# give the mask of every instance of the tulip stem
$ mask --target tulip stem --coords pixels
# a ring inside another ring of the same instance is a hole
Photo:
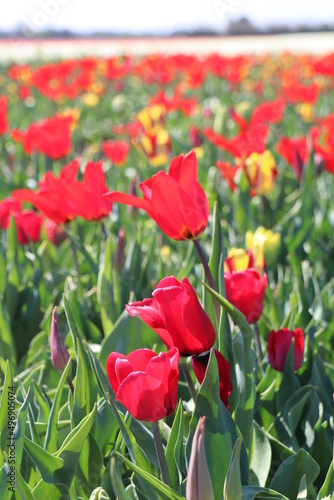
[[[263,357],[261,344],[259,330],[258,325],[256,322],[254,325],[254,335],[256,352],[258,361],[258,365],[260,365],[262,361]]]
[[[210,287],[215,291],[217,291],[217,290],[212,274],[205,256],[203,251],[197,239],[196,238],[193,242],[199,256],[204,269],[207,280]],[[219,323],[220,313],[220,308],[219,304],[213,296],[212,298],[216,322],[218,328]]]
[[[162,477],[164,483],[171,487],[172,487],[170,476],[167,463],[164,452],[161,438],[158,423],[156,422],[152,422],[152,428],[157,456],[159,464]]]
[[[184,363],[181,364],[183,372],[183,373],[189,389],[190,394],[194,402],[196,402],[197,396],[197,392],[196,390],[187,365]]]

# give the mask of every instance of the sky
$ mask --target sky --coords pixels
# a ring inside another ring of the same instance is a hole
[[[70,29],[74,31],[83,32],[99,31],[161,34],[183,29],[209,28],[220,31],[232,20],[245,16],[256,25],[260,27],[281,24],[297,25],[304,24],[311,25],[325,23],[334,24],[334,2],[326,0],[183,0],[40,0],[11,0],[1,9],[0,20],[0,30],[8,30],[20,26],[25,26],[28,31],[35,32],[42,31],[46,29]]]

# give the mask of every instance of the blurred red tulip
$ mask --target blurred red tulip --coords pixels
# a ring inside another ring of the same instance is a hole
[[[102,143],[102,150],[105,155],[109,158],[111,162],[118,166],[122,166],[126,161],[130,146],[129,147],[129,143],[117,140],[113,141],[106,141]]]
[[[7,117],[7,96],[4,95],[0,97],[0,135],[5,133],[6,132],[8,128]]]
[[[303,361],[304,343],[304,334],[301,328],[298,328],[292,331],[284,327],[283,329],[276,331],[272,330],[269,334],[268,339],[268,355],[271,366],[278,371],[283,372],[286,359],[293,339],[294,339],[294,348],[293,352],[294,358],[294,369],[298,370]]]
[[[162,171],[159,172],[150,179],[142,182],[139,186],[144,195],[143,199],[116,191],[105,195],[110,200],[144,209],[166,235],[175,240],[196,239],[205,229],[208,222],[209,211],[208,200],[204,191],[197,180],[197,162],[195,152],[191,151],[186,155],[181,155],[173,159],[170,165],[168,174]]]
[[[43,217],[39,215],[33,210],[26,210],[19,213],[14,213],[14,218],[17,230],[17,237],[19,244],[24,245],[29,243],[30,241],[37,242],[40,240],[40,235]]]
[[[134,351],[126,356],[116,352],[111,353],[108,358],[106,368],[108,377],[112,388],[115,393],[116,399],[125,406],[132,416],[139,420],[154,422],[163,418],[173,413],[176,407],[177,401],[179,370],[178,371],[179,353],[176,348],[172,348],[166,353],[162,352],[158,355],[149,349],[141,349]]]
[[[12,129],[12,136],[15,141],[22,142],[23,148],[26,154],[31,154],[36,151],[45,155],[53,159],[59,159],[69,154],[71,150],[71,129],[72,117],[68,116],[57,116],[57,115],[51,118],[47,118],[39,122],[31,124],[27,131],[23,132],[16,129]]]
[[[14,198],[6,198],[0,202],[0,227],[5,230],[7,230],[9,225],[10,218],[10,214],[13,213],[17,213],[21,212],[21,203]]]
[[[216,336],[214,328],[208,316],[200,304],[194,289],[185,276],[180,283],[174,276],[170,276],[161,280],[153,292],[153,298],[131,303],[126,306],[127,312],[132,316],[138,316],[156,332],[167,347],[170,348],[174,346],[178,348],[181,356],[197,355],[206,351],[212,347],[215,341]]]

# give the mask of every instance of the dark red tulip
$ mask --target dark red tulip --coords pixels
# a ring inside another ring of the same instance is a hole
[[[177,401],[178,382],[179,374],[178,366],[179,360],[179,353],[176,348],[172,348],[166,353],[162,352],[158,355],[149,349],[141,349],[134,351],[126,356],[116,352],[111,353],[108,358],[106,368],[108,377],[112,388],[115,393],[116,398],[136,419],[145,421],[154,422],[163,418],[173,413],[176,407]]]
[[[214,328],[208,316],[200,304],[194,289],[185,276],[180,283],[175,277],[171,276],[161,280],[153,292],[153,298],[144,299],[143,301],[131,303],[126,306],[127,312],[132,316],[138,316],[159,335],[161,339],[168,348],[177,347],[181,356],[197,355],[211,348],[215,341],[216,336]]]
[[[208,223],[209,209],[208,200],[204,191],[197,180],[197,162],[195,152],[191,151],[186,155],[181,155],[173,159],[170,165],[168,174],[161,171],[139,185],[144,197],[141,198],[115,191],[105,195],[109,200],[133,206],[145,210],[167,236],[176,240],[193,239],[198,237],[205,229]]]
[[[271,366],[278,371],[283,372],[286,358],[288,354],[293,338],[294,340],[294,349],[293,353],[294,357],[294,369],[298,370],[303,361],[304,343],[304,334],[301,328],[298,328],[292,331],[284,327],[283,329],[276,331],[272,330],[269,334],[268,339],[268,355]]]
[[[231,392],[233,388],[230,375],[230,365],[220,352],[215,348],[214,351],[217,361],[218,366],[219,378],[220,398],[226,407],[229,408],[228,403],[228,399]],[[205,376],[206,370],[208,364],[210,352],[206,352],[202,354],[191,358],[191,363],[195,374],[197,379],[200,384],[203,382]]]

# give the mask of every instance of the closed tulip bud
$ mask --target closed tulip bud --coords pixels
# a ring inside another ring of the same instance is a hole
[[[56,370],[60,372],[64,370],[70,357],[69,353],[66,347],[60,332],[59,325],[57,310],[57,307],[54,307],[51,324],[51,334],[50,338],[51,352],[51,358],[54,366]]]
[[[119,232],[116,253],[114,261],[115,266],[118,273],[121,273],[124,266],[125,260],[125,229],[122,227]]]
[[[294,339],[294,346],[293,350],[294,360],[294,369],[298,370],[303,361],[304,345],[304,334],[302,329],[298,328],[292,331],[284,327],[283,329],[276,331],[272,330],[269,334],[268,339],[268,355],[271,366],[278,371],[283,372],[286,359],[293,339]]]
[[[280,233],[276,233],[269,229],[266,229],[262,226],[257,228],[255,232],[247,231],[246,236],[246,245],[247,249],[258,249],[262,251],[267,265],[270,266],[276,263],[277,259],[280,249],[281,241],[281,237]]]
[[[200,417],[193,438],[190,458],[189,463],[188,476],[186,490],[186,500],[214,500],[214,494],[211,480],[206,457],[205,450],[204,432],[205,426],[205,417]]]
[[[46,219],[45,223],[44,224],[44,228],[46,235],[47,239],[54,245],[58,247],[59,246],[61,245],[63,241],[67,238],[67,236],[66,232],[65,232],[62,224],[59,224],[50,219]]]

